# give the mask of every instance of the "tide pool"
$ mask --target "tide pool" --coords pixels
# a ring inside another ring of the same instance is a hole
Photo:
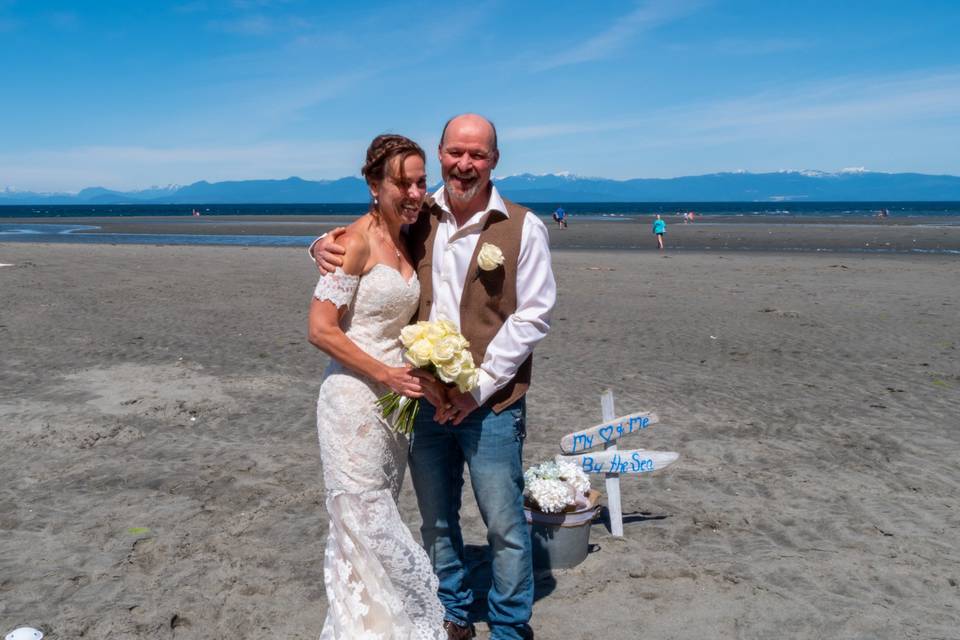
[[[108,233],[91,233],[102,227],[86,225],[39,224],[0,224],[0,242],[95,244],[142,244],[187,245],[262,246],[279,246],[302,247],[308,246],[316,236],[239,235],[148,234]]]

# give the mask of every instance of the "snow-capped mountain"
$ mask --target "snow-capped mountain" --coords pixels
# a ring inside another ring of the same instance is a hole
[[[526,173],[495,178],[497,186],[508,198],[525,203],[546,202],[699,202],[806,201],[960,201],[960,176],[911,173],[881,173],[859,168],[849,168],[833,172],[813,170],[786,170],[764,173],[740,171],[670,178],[641,178],[622,180],[577,176],[569,173],[537,175]],[[0,192],[0,204],[125,204],[310,203],[363,203],[369,198],[365,182],[355,177],[316,181],[292,177],[284,180],[251,180],[210,183],[203,181],[184,186],[172,185],[125,192],[98,187],[87,188],[76,194],[22,192],[8,187]]]

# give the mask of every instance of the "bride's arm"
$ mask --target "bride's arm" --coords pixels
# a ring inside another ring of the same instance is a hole
[[[308,341],[353,371],[387,386],[392,390],[409,397],[422,397],[421,381],[409,373],[411,366],[391,367],[367,354],[345,335],[338,324],[349,305],[315,297],[311,301],[308,319]],[[342,272],[329,273],[323,278],[356,278],[363,272],[370,255],[369,247],[363,236],[348,233],[342,241],[346,250]]]

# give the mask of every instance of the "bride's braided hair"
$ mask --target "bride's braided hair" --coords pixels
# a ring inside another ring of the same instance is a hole
[[[367,149],[366,160],[361,172],[368,184],[378,183],[383,181],[387,176],[388,168],[394,157],[399,157],[398,169],[400,181],[405,181],[404,162],[410,155],[417,155],[426,163],[425,153],[417,143],[404,136],[393,134],[383,134],[376,137]],[[378,203],[373,202],[373,215],[379,219]]]

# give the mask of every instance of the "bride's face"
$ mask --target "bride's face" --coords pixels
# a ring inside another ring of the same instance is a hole
[[[402,165],[399,156],[391,159],[386,178],[377,185],[371,185],[371,192],[379,201],[379,211],[383,216],[398,220],[402,224],[411,224],[416,221],[427,192],[425,166],[422,158],[414,153],[403,160]]]

